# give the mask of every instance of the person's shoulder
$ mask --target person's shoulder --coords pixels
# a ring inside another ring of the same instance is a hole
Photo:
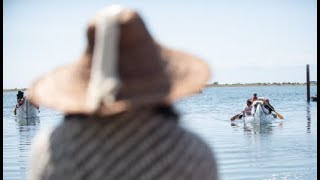
[[[49,146],[50,138],[51,135],[53,131],[53,128],[46,128],[44,129],[39,131],[35,136],[32,141],[32,145],[33,149],[32,150],[40,149],[44,149]]]
[[[50,150],[50,137],[52,132],[52,128],[47,128],[38,132],[35,136],[32,141],[32,143],[29,162],[29,169],[27,173],[27,179],[40,179],[43,168],[47,165],[51,155]]]
[[[188,157],[184,159],[192,159],[192,161],[188,162],[188,166],[195,168],[193,169],[198,169],[199,173],[195,173],[195,179],[218,179],[218,174],[216,158],[215,159],[213,148],[198,135],[192,132],[186,130],[184,138],[181,141],[187,142],[184,149],[184,153],[180,154],[181,157]]]
[[[212,148],[207,142],[203,140],[203,138],[193,132],[190,131],[183,128],[184,132],[184,136],[182,137],[182,141],[186,141],[187,142],[189,147],[191,148],[195,148],[193,149],[202,156],[206,156],[208,158],[213,158],[213,153]]]

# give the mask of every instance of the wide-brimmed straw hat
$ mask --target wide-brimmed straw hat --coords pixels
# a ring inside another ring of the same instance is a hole
[[[37,80],[30,88],[28,92],[31,101],[38,104],[61,111],[67,114],[86,114],[109,115],[125,111],[133,108],[147,105],[148,106],[158,104],[169,104],[178,99],[197,92],[204,87],[208,80],[210,75],[208,65],[199,58],[191,54],[167,48],[161,45],[152,38],[145,25],[142,19],[135,10],[118,6],[111,6],[104,9],[97,14],[89,24],[87,31],[88,44],[85,52],[78,60],[71,64],[60,67]]]

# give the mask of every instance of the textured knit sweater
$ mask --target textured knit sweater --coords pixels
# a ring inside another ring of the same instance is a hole
[[[42,132],[37,135],[33,142],[30,169],[27,177],[31,180],[99,180],[105,179],[110,180],[208,180],[219,179],[215,160],[210,148],[197,136],[180,127],[177,118],[172,116],[150,110],[128,112],[117,116],[108,118],[80,116],[68,116],[61,124],[51,131]]]

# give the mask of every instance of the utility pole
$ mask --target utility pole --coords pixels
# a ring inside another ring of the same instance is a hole
[[[306,81],[307,89],[307,101],[309,104],[310,100],[310,83],[309,68],[309,64],[307,64],[306,69],[306,79],[307,83]]]

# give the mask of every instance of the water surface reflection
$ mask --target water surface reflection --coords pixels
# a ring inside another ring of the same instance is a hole
[[[310,129],[311,127],[311,119],[310,108],[310,104],[308,103],[306,107],[307,116],[306,114],[307,122],[307,127],[306,125],[307,129],[307,133],[311,133]]]
[[[270,124],[264,124],[250,123],[246,123],[242,121],[238,121],[238,122],[233,121],[232,123],[231,121],[231,126],[235,128],[239,128],[243,129],[245,135],[246,134],[272,134],[272,132],[274,129],[275,128],[282,128],[283,124],[283,122],[278,122],[276,121]]]
[[[27,166],[31,145],[32,140],[37,130],[40,123],[40,118],[38,117],[34,117],[36,118],[27,118],[29,119],[23,118],[24,119],[19,118],[15,118],[17,133],[18,134],[19,134],[17,151],[19,151],[19,158],[18,156],[16,167],[20,169],[20,172],[26,173],[27,171]]]

